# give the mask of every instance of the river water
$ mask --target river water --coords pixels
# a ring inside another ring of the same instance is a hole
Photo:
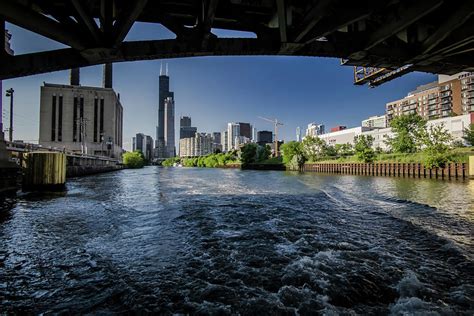
[[[59,313],[63,312],[112,314],[121,312],[264,315],[349,314],[431,314],[435,315],[474,314],[474,183],[376,177],[344,176],[216,169],[168,168],[149,167],[139,170],[129,170],[69,180],[67,193],[58,194],[21,194],[16,198],[3,201],[0,212],[0,312]]]

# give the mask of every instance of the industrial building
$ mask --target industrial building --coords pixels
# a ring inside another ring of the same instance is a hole
[[[120,158],[122,153],[123,121],[123,110],[120,100],[120,96],[112,88],[112,69],[110,64],[104,66],[104,74],[103,87],[89,87],[80,85],[79,76],[79,69],[71,70],[70,85],[46,83],[41,87],[40,98],[40,119],[39,144],[46,147],[54,147],[85,154],[97,155]]]

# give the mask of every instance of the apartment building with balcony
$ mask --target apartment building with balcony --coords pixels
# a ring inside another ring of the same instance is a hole
[[[451,76],[443,75],[438,75],[438,81],[417,87],[417,89],[409,93],[403,99],[390,102],[386,104],[386,112],[388,124],[395,116],[410,114],[417,114],[428,120],[466,114],[474,111],[474,73],[463,72]]]

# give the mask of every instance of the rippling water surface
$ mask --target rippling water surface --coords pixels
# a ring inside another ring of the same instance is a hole
[[[149,167],[141,170],[130,170],[70,180],[65,194],[24,194],[1,203],[0,220],[0,312],[58,313],[68,311],[80,313],[109,313],[138,311],[167,314],[180,313],[197,314],[346,314],[474,314],[474,183],[387,178],[208,169],[166,168]]]

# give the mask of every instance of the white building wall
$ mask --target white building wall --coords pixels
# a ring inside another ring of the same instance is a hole
[[[119,99],[113,89],[106,88],[52,84],[45,83],[41,88],[40,97],[40,121],[39,144],[46,147],[53,147],[77,152],[81,152],[82,148],[79,138],[80,130],[79,124],[80,98],[82,97],[84,101],[85,146],[87,154],[95,154],[100,155],[101,151],[105,155],[109,153],[116,158],[120,158],[122,151],[123,109]],[[94,118],[95,112],[94,108],[96,98],[98,106],[97,133],[100,134],[100,100],[104,100],[103,141],[98,134],[94,142]],[[56,136],[54,142],[52,139],[52,100],[54,95],[56,95]],[[73,136],[74,114],[74,97],[78,97],[77,114],[77,135],[75,142]],[[58,128],[59,120],[59,96],[62,96],[62,134],[61,141],[58,140],[59,134]],[[107,149],[109,138],[112,142],[110,153]]]

